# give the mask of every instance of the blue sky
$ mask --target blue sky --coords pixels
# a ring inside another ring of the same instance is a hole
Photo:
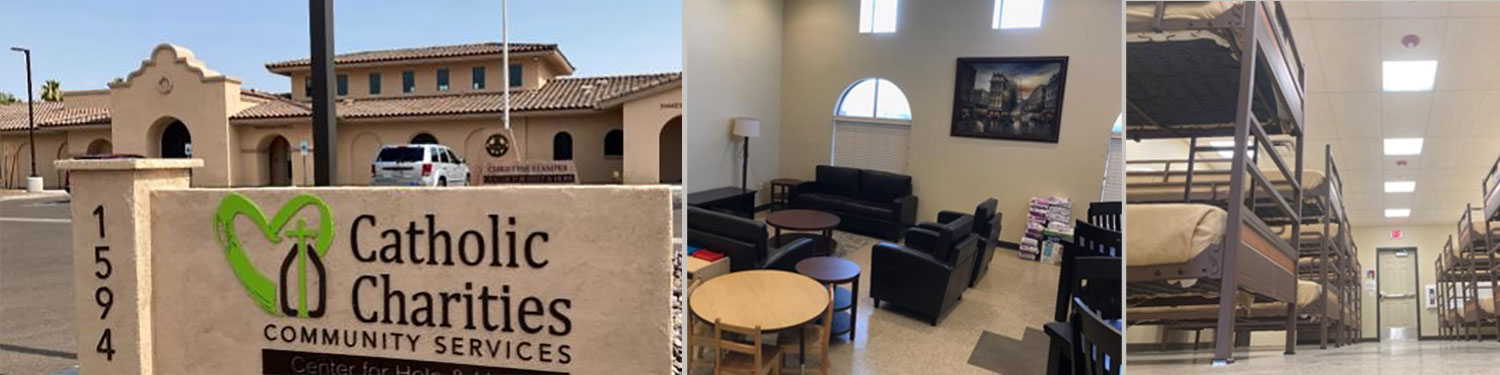
[[[106,88],[106,83],[135,69],[157,43],[173,43],[189,48],[211,68],[242,80],[244,87],[276,92],[289,92],[289,80],[264,70],[267,62],[306,57],[309,53],[308,2],[285,0],[237,1],[166,0],[158,1],[86,0],[82,1],[22,1],[8,2],[0,20],[0,90],[24,98],[26,85],[23,56],[7,49],[12,45],[32,48],[34,84],[58,78],[65,90]],[[675,71],[682,70],[681,7],[680,0],[512,0],[509,5],[511,41],[557,43],[578,69],[574,76]],[[338,53],[366,50],[501,40],[500,0],[376,1],[335,1],[335,47]]]

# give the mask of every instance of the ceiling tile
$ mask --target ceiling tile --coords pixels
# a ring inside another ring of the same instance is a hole
[[[1461,15],[1473,17],[1500,17],[1500,3],[1495,2],[1477,1],[1457,1],[1450,3],[1450,14],[1455,15]]]
[[[1500,137],[1500,90],[1491,90],[1484,93],[1483,103],[1479,105],[1474,120],[1474,125],[1470,134],[1472,136],[1493,136]]]
[[[1439,168],[1447,168],[1455,166],[1458,158],[1462,155],[1463,147],[1467,139],[1459,137],[1444,137],[1440,138],[1428,137],[1424,139],[1424,144],[1421,167],[1426,171],[1436,170]]]
[[[1367,170],[1376,171],[1382,170],[1385,163],[1383,155],[1383,144],[1381,139],[1377,138],[1369,139],[1346,139],[1339,143],[1343,149],[1339,151],[1343,158],[1339,162],[1342,168],[1347,171]]]
[[[1383,115],[1382,123],[1383,127],[1383,134],[1385,138],[1397,138],[1422,137],[1426,131],[1428,117],[1433,95],[1429,92],[1419,92],[1415,93],[1386,93],[1382,95],[1382,103],[1381,107]]]
[[[1360,139],[1365,138],[1374,139],[1382,137],[1382,123],[1380,106],[1381,102],[1381,94],[1373,92],[1363,92],[1359,93],[1332,93],[1328,94],[1330,113],[1332,113],[1339,137],[1347,139]]]
[[[1475,91],[1464,91],[1460,92],[1435,92],[1432,103],[1426,136],[1431,137],[1465,137],[1470,135],[1475,121],[1475,117],[1484,101],[1484,93]]]
[[[1332,20],[1315,20],[1313,25],[1318,41],[1320,70],[1325,81],[1325,88],[1330,91],[1369,91],[1381,89],[1380,74],[1381,64],[1380,21],[1372,19],[1336,19]]]
[[[1472,137],[1467,140],[1465,144],[1463,154],[1460,156],[1455,164],[1459,166],[1486,167],[1486,171],[1481,171],[1480,173],[1486,172],[1488,167],[1492,166],[1500,154],[1500,137]],[[1483,177],[1476,177],[1476,179]]]
[[[1492,79],[1500,60],[1500,36],[1500,23],[1492,18],[1454,18],[1449,23],[1439,64],[1435,86],[1435,90],[1464,90],[1481,89]]]
[[[1307,138],[1334,138],[1338,136],[1335,120],[1329,104],[1328,94],[1322,93],[1310,92],[1305,96],[1304,111],[1305,130]]]
[[[1381,16],[1389,18],[1425,18],[1442,17],[1448,15],[1448,3],[1444,2],[1392,1],[1380,2],[1381,7]]]
[[[1379,3],[1371,2],[1307,2],[1306,5],[1307,16],[1315,18],[1363,18],[1378,17],[1381,11]]]

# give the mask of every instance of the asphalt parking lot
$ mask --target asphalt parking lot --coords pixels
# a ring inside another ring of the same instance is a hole
[[[77,374],[73,329],[71,235],[70,213],[66,195],[35,198],[8,198],[0,201],[0,375],[23,374]]]

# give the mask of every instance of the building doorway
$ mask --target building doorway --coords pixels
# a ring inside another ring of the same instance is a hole
[[[681,117],[679,116],[668,121],[661,131],[659,139],[659,166],[658,170],[660,182],[666,184],[679,184],[683,181],[681,176],[682,160],[682,140]]]
[[[188,158],[192,156],[192,145],[190,132],[186,126],[179,120],[174,119],[170,124],[165,127],[161,134],[159,155],[163,158]]]
[[[1418,294],[1417,271],[1417,250],[1414,246],[1400,248],[1378,248],[1377,267],[1378,281],[1378,318],[1379,336],[1382,341],[1414,341],[1418,339],[1421,324],[1418,319],[1420,306]]]
[[[292,182],[292,164],[290,156],[291,151],[289,141],[285,138],[278,135],[273,138],[268,145],[266,150],[267,168],[269,175],[268,183],[272,186],[290,186]]]

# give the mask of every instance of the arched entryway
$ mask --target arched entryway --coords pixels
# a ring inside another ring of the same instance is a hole
[[[659,141],[659,175],[661,183],[670,184],[680,184],[682,180],[682,140],[681,117],[679,116],[668,121],[661,131]]]
[[[438,140],[433,135],[426,133],[420,133],[412,137],[410,144],[439,144]]]
[[[170,123],[164,127],[161,133],[158,152],[161,158],[187,158],[192,156],[192,146],[191,135],[187,127],[180,120],[170,119]]]
[[[277,135],[272,138],[267,144],[265,148],[265,159],[267,164],[268,178],[268,184],[272,186],[290,186],[292,182],[292,167],[290,153],[291,151],[289,141],[284,137]]]
[[[93,141],[88,145],[86,152],[87,155],[106,155],[112,153],[112,145],[109,140],[100,138]]]

